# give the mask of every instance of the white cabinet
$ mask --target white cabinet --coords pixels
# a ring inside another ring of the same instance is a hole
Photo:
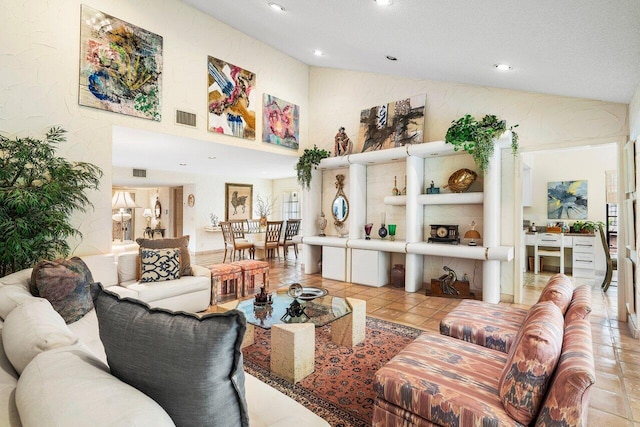
[[[592,236],[573,236],[573,248],[572,265],[573,269],[572,273],[574,277],[591,278],[595,277],[595,238]]]
[[[351,282],[353,283],[377,287],[385,286],[389,283],[390,271],[390,253],[381,251],[371,250],[351,249]]]
[[[349,281],[350,265],[349,250],[342,247],[322,246],[322,277],[325,278],[342,281]]]

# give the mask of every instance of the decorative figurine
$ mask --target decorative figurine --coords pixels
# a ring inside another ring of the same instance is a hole
[[[219,224],[219,220],[218,216],[212,213],[210,215],[211,226],[213,227],[217,227]]]
[[[286,310],[285,314],[281,318],[281,320],[286,322],[292,318],[299,318],[306,317],[306,320],[303,320],[303,322],[311,318],[305,313],[304,308],[298,301],[297,298],[301,296],[303,292],[302,286],[298,283],[293,283],[289,288],[288,295],[294,299],[290,305]]]
[[[394,176],[394,186],[392,190],[392,195],[394,196],[398,196],[400,193],[397,187],[397,178],[398,177]]]
[[[352,144],[348,136],[346,135],[344,127],[340,127],[335,137],[335,157],[346,155],[351,153],[352,149]]]
[[[438,278],[443,295],[459,295],[459,292],[454,286],[457,280],[457,276],[454,270],[448,267],[447,265],[442,268],[447,272]]]
[[[429,186],[426,190],[427,195],[428,194],[439,194],[439,187],[435,187],[434,185],[434,181],[432,180],[430,184],[430,188]]]
[[[320,232],[319,236],[323,236],[322,237],[326,236],[325,231],[325,229],[327,225],[327,220],[324,213],[322,211],[320,217],[318,220],[318,227],[320,228]]]

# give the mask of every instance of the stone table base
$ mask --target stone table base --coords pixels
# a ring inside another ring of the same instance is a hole
[[[352,309],[352,313],[334,321],[330,324],[331,328],[331,340],[337,344],[347,346],[354,346],[364,341],[366,333],[366,301],[348,297],[345,299]]]
[[[271,331],[271,347],[270,368],[272,373],[292,383],[298,382],[313,372],[315,368],[315,326],[310,323],[298,323],[296,324],[277,324],[272,326]]]
[[[248,346],[254,344],[255,340],[255,326],[247,322],[246,327],[246,331],[241,346],[241,350]],[[217,312],[225,312],[231,310],[237,309],[237,301],[233,302],[225,303],[217,305]]]

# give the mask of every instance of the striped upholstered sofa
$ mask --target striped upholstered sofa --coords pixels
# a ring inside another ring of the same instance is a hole
[[[528,425],[545,426],[586,426],[589,389],[595,381],[590,324],[587,317],[590,310],[576,303],[571,307],[573,288],[562,289],[567,284],[555,282],[553,293],[565,297],[539,302],[526,312],[519,328],[510,343],[508,353],[441,334],[425,332],[377,372],[374,384],[376,395],[373,423],[375,427],[390,426],[524,426]]]

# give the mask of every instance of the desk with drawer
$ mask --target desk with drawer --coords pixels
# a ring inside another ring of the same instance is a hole
[[[595,235],[591,234],[567,233],[533,233],[529,232],[525,234],[525,245],[535,247],[536,239],[539,239],[538,246],[551,247],[561,247],[560,238],[563,238],[564,248],[571,250],[571,263],[572,273],[573,277],[591,278],[595,277],[595,243],[596,245]]]

